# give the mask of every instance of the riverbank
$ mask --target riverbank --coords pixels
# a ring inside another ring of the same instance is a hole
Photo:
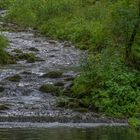
[[[64,0],[62,3],[58,1],[47,3],[45,1],[41,1],[40,7],[37,6],[39,1],[34,2],[33,0],[21,2],[15,0],[6,17],[6,21],[14,22],[12,30],[8,27],[3,30],[3,34],[9,38],[11,43],[12,48],[7,50],[15,57],[17,64],[12,67],[5,67],[3,71],[9,69],[15,72],[10,75],[3,76],[2,83],[5,87],[5,92],[9,97],[1,100],[7,105],[3,108],[9,109],[10,115],[21,116],[40,116],[48,114],[48,116],[54,116],[58,114],[64,116],[70,115],[75,117],[80,116],[79,121],[85,117],[86,122],[89,118],[88,113],[95,115],[95,118],[109,118],[103,116],[110,116],[113,118],[122,118],[126,119],[134,115],[139,105],[139,80],[139,75],[137,59],[133,53],[134,61],[130,60],[129,66],[124,61],[125,41],[122,42],[114,31],[115,27],[107,28],[110,25],[115,25],[116,20],[112,20],[110,13],[116,14],[118,3],[121,7],[123,3],[111,2],[106,4],[106,2],[95,2],[75,1],[74,5],[68,0]],[[90,53],[87,59],[81,64],[84,66],[79,68],[81,59],[84,56],[81,50],[76,49],[73,43],[79,48],[84,49],[88,49]],[[52,37],[62,40],[60,41],[55,41],[48,38],[38,36],[34,34],[35,30],[40,31],[43,35]],[[102,10],[99,17],[96,15],[101,8]],[[125,36],[122,31],[122,40],[125,40]],[[24,8],[28,9],[25,13],[23,12]],[[53,103],[57,98],[57,105]],[[90,14],[93,9],[94,15]],[[106,15],[109,19],[105,20]],[[102,9],[105,3],[105,9]],[[91,9],[89,11],[85,12],[87,9]],[[126,22],[122,22],[124,26]],[[21,28],[17,28],[19,24]],[[26,69],[24,72],[22,68]],[[8,105],[5,103],[9,101]],[[90,19],[89,16],[94,18]],[[64,18],[68,16],[70,18]],[[14,104],[14,107],[10,104]],[[24,30],[26,28],[26,33]]]
[[[14,56],[21,52],[24,53],[33,53],[39,58],[44,61],[36,61],[32,63],[29,63],[25,60],[21,60],[17,61],[17,64],[12,65],[8,65],[1,67],[0,72],[0,80],[1,80],[0,84],[4,89],[1,94],[0,98],[1,106],[4,105],[6,106],[0,112],[0,122],[62,122],[69,123],[67,122],[92,123],[125,123],[128,121],[123,119],[122,120],[116,119],[108,118],[103,115],[98,114],[79,107],[73,104],[73,107],[65,108],[61,107],[57,107],[56,102],[58,97],[51,93],[44,93],[39,91],[39,87],[44,84],[51,84],[53,85],[57,83],[63,83],[64,88],[68,88],[70,87],[73,79],[77,76],[79,72],[78,68],[80,63],[80,59],[83,54],[84,57],[84,53],[77,49],[73,46],[65,47],[64,42],[59,42],[42,37],[37,36],[30,30],[25,32],[17,30],[13,32],[6,30],[1,33],[8,38],[10,44],[7,50],[10,54]],[[45,74],[54,70],[57,71],[62,71],[60,77],[41,77]],[[15,74],[20,76],[20,81],[9,81],[8,77],[14,76]],[[12,28],[18,28],[13,25]]]

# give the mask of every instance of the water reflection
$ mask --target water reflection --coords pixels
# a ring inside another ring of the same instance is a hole
[[[99,128],[77,128],[49,128],[45,129],[41,128],[35,129],[26,129],[28,128],[20,129],[0,129],[0,140],[140,140],[140,134],[139,134],[132,130],[128,128],[124,127],[101,127]]]

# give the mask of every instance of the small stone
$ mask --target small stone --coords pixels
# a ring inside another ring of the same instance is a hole
[[[71,47],[72,45],[72,43],[67,41],[63,43],[63,46],[66,47]]]
[[[6,89],[4,87],[0,86],[0,92],[2,92]]]
[[[57,41],[53,40],[48,40],[48,43],[53,44],[57,44]]]
[[[23,71],[22,74],[31,75],[32,73],[33,72]]]
[[[84,112],[88,112],[88,109],[86,108],[74,108],[73,111],[84,113]]]
[[[63,80],[68,81],[74,81],[75,77],[67,77]]]
[[[33,47],[29,48],[30,51],[34,51],[35,52],[39,51],[37,48]]]

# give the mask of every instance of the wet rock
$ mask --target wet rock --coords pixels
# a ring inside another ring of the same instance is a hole
[[[64,83],[62,82],[57,82],[53,85],[63,87],[64,85]]]
[[[67,90],[71,90],[72,86],[74,85],[73,82],[69,82],[67,83],[66,83],[64,87],[66,91]]]
[[[47,85],[43,85],[38,89],[42,92],[49,93],[54,93],[56,95],[60,94],[61,91],[60,88],[51,84],[45,84]]]
[[[72,97],[73,96],[72,91],[68,89],[69,90],[65,89],[64,89],[62,93],[62,95],[69,96],[67,97]]]
[[[6,89],[4,87],[0,86],[0,92],[2,92]]]
[[[67,77],[63,80],[68,81],[74,81],[75,77]]]
[[[38,48],[33,47],[29,48],[29,52],[30,51],[38,52],[40,50],[36,49]]]
[[[49,57],[55,57],[55,55],[49,55]]]
[[[88,109],[86,108],[74,108],[73,111],[84,113],[82,112],[88,112]]]
[[[66,40],[63,44],[64,47],[71,47],[72,45],[72,43],[67,41]]]
[[[79,108],[79,102],[71,102],[68,104],[68,108]]]
[[[15,49],[11,52],[20,53],[24,53],[22,51],[18,49]]]
[[[31,73],[33,72],[23,71],[22,74],[29,75],[33,74]]]
[[[20,82],[21,78],[22,79],[17,73],[16,75],[9,77],[8,78],[9,81],[16,82]]]
[[[0,110],[5,110],[9,109],[8,105],[4,104],[0,104]]]
[[[52,71],[50,72],[49,72],[43,75],[42,77],[47,78],[60,78],[61,77],[63,73],[60,71]]]
[[[48,43],[53,44],[57,44],[57,41],[53,40],[48,40]]]
[[[69,97],[65,96],[61,96],[57,98],[56,101],[56,105],[59,107],[63,107],[72,109],[73,108],[80,108],[80,101],[76,99]]]

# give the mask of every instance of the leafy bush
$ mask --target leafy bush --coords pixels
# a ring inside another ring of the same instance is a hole
[[[7,9],[12,3],[13,2],[15,1],[13,0],[0,0],[0,9]]]
[[[86,64],[84,65],[83,70],[84,70],[81,74],[81,76],[76,79],[75,82],[73,89],[76,98],[77,97],[78,97],[81,92],[83,94],[82,98],[86,105],[90,107],[91,106],[95,109],[99,111],[104,112],[109,115],[112,116],[122,117],[123,116],[127,117],[132,115],[136,112],[139,105],[140,99],[140,87],[139,89],[140,80],[139,82],[140,73],[135,71],[131,71],[126,67],[125,67],[121,61],[119,54],[116,50],[114,51],[109,49],[109,51],[105,49],[106,50],[101,53],[94,56],[89,57]]]

